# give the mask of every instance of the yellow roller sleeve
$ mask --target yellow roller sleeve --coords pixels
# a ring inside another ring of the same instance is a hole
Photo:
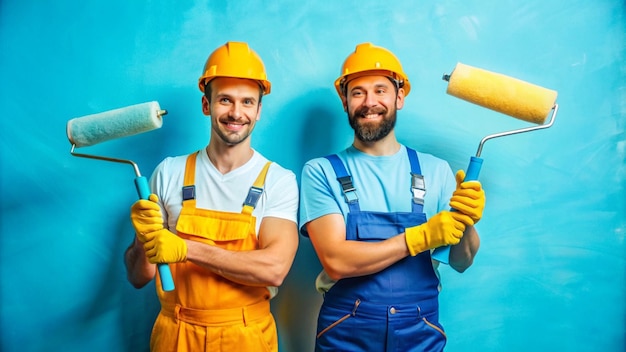
[[[449,78],[447,93],[453,96],[498,112],[526,121],[537,124],[543,124],[554,105],[558,94],[556,91],[544,88],[521,80],[467,65],[458,63]]]

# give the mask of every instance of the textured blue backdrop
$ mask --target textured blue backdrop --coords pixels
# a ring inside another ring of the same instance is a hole
[[[443,269],[442,321],[449,335],[448,351],[623,351],[625,347],[626,253],[625,185],[626,113],[625,53],[626,5],[620,0],[528,1],[339,1],[334,2],[272,1],[24,1],[0,2],[1,176],[1,351],[145,351],[158,304],[152,287],[137,291],[126,282],[121,254],[134,234],[127,215],[136,195],[130,166],[71,157],[64,124],[71,118],[157,99],[168,112],[162,129],[90,147],[84,152],[135,159],[146,176],[164,156],[188,153],[207,144],[209,124],[201,112],[196,82],[206,58],[214,48],[230,40],[247,41],[263,57],[274,91],[264,99],[263,115],[252,142],[255,148],[298,174],[305,160],[344,148],[351,142],[351,131],[332,85],[343,60],[359,42],[369,41],[390,48],[401,59],[414,87],[399,116],[398,136],[406,145],[447,158],[454,169],[464,168],[484,134],[525,126],[525,123],[447,96],[441,74],[448,73],[458,61],[518,78],[559,91],[560,113],[551,129],[488,142],[482,155],[486,161],[480,176],[489,197],[485,215],[479,226],[483,245],[473,267],[462,275]],[[278,321],[282,351],[312,351],[316,313],[321,299],[312,285],[320,266],[308,240],[302,239],[294,267],[272,307]]]

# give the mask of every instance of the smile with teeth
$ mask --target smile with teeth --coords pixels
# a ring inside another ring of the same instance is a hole
[[[357,112],[357,116],[359,116],[364,119],[378,119],[384,117],[385,113],[386,113],[385,109],[379,108],[370,109],[364,108]]]
[[[369,113],[371,114],[366,114],[362,115],[363,118],[368,119],[373,119],[377,118],[382,114],[374,113]]]
[[[246,125],[242,124],[237,124],[229,122],[225,122],[224,125],[225,125],[227,129],[232,130],[239,130],[241,129]]]

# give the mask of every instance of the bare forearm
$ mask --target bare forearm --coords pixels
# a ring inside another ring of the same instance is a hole
[[[273,217],[265,217],[262,221],[259,228],[258,245],[256,249],[244,250],[230,250],[197,241],[185,240],[187,247],[187,261],[207,269],[225,278],[238,283],[251,286],[280,286],[290,269],[298,247],[298,238],[297,225],[294,221]]]
[[[383,241],[375,242],[367,242],[346,240],[344,217],[339,214],[328,214],[306,224],[309,237],[326,272],[332,279],[337,280],[344,278],[361,276],[376,273],[386,268],[409,255],[404,233]]]
[[[463,236],[459,244],[450,247],[449,265],[455,270],[461,273],[471,266],[474,258],[480,246],[480,239],[477,232],[473,226],[468,226],[465,231]]]
[[[328,246],[323,256],[321,255],[323,265],[328,275],[335,280],[343,278],[362,276],[376,273],[381,271],[409,255],[404,233],[386,240],[377,242],[347,241],[331,246],[338,251],[331,250]]]
[[[280,286],[287,274],[292,264],[293,257],[288,256],[274,255],[273,251],[261,249],[245,251],[232,251],[206,244],[190,240],[186,240],[188,252],[187,253],[187,260],[192,262],[230,280],[241,284],[253,286]]]
[[[155,275],[155,265],[148,262],[145,252],[141,243],[136,238],[127,249],[124,256],[124,260],[127,273],[127,280],[136,288],[140,288],[146,285],[149,281],[153,279]]]

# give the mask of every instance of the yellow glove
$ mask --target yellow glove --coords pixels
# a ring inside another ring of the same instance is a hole
[[[174,263],[186,261],[187,255],[187,244],[183,239],[166,229],[162,229],[145,235],[147,240],[144,244],[144,248],[146,252],[149,262],[154,264],[161,263]]]
[[[160,207],[158,203],[158,198],[155,194],[151,194],[148,200],[139,200],[132,205],[131,210],[131,221],[139,239],[143,244],[147,240],[145,235],[147,234],[164,228],[163,224],[163,220]]]
[[[450,201],[450,207],[469,216],[473,221],[474,225],[481,219],[485,205],[486,200],[484,191],[479,181],[471,181],[463,182],[466,173],[462,170],[459,170],[456,174],[457,187]],[[473,225],[467,223],[465,225]]]
[[[459,243],[466,226],[466,222],[472,222],[471,218],[464,214],[450,211],[441,211],[431,218],[426,223],[405,229],[405,238],[410,254],[414,256],[424,251],[447,245],[454,245]]]

